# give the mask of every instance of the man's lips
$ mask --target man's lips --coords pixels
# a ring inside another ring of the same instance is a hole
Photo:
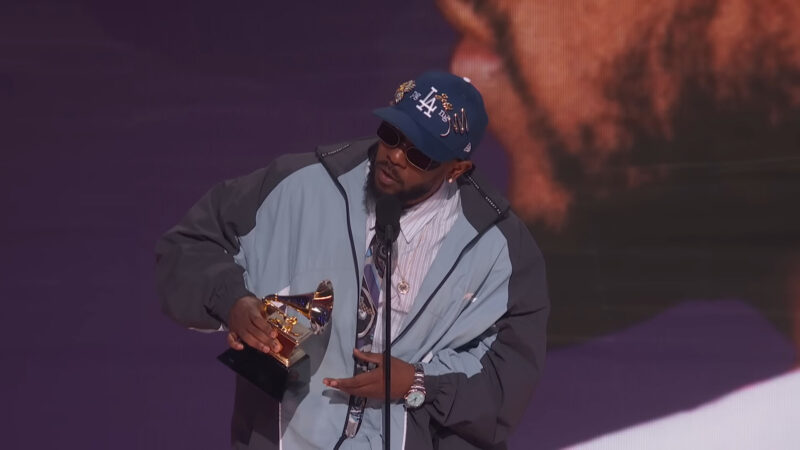
[[[377,168],[380,174],[392,181],[399,184],[399,177],[390,170],[387,163],[378,163]]]

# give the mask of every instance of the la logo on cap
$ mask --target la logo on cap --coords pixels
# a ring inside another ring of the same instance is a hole
[[[430,91],[427,96],[423,99],[419,100],[419,104],[417,105],[417,109],[421,111],[429,118],[432,118],[431,113],[437,109],[435,105],[436,97],[433,95],[439,91],[435,87],[431,86]]]

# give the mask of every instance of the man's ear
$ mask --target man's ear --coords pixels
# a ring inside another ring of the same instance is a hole
[[[468,160],[461,160],[455,162],[448,174],[448,181],[452,182],[465,173],[469,172],[473,167],[472,161]]]

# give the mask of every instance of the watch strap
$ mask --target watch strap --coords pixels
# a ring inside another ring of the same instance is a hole
[[[417,403],[419,398],[425,399],[426,391],[424,384],[424,369],[420,363],[414,363],[414,379],[410,388],[405,397],[405,403],[407,408],[416,408],[420,406],[422,402]],[[417,402],[411,401],[413,397]]]

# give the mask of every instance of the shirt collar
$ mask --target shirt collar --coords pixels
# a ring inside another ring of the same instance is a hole
[[[443,182],[436,192],[422,202],[404,211],[400,219],[400,233],[408,244],[419,234],[419,233],[437,214],[443,210],[450,197],[455,194],[456,188],[454,183]]]

